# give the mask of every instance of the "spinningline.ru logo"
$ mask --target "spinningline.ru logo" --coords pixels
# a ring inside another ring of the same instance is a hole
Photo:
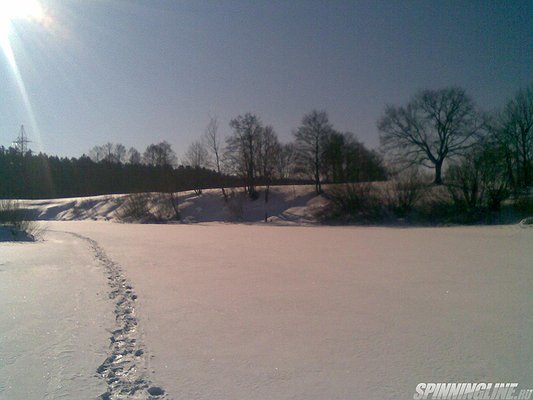
[[[416,387],[413,399],[416,400],[436,399],[445,400],[461,400],[465,399],[480,400],[527,400],[531,399],[533,393],[533,389],[518,389],[518,383],[419,383]]]

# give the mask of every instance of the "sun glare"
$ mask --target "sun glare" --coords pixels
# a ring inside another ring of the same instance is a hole
[[[19,89],[22,99],[26,108],[32,129],[38,140],[40,136],[34,113],[31,104],[22,76],[18,67],[16,58],[11,43],[14,37],[12,37],[13,29],[13,25],[18,21],[26,21],[46,25],[47,21],[45,10],[39,0],[0,0],[0,53],[3,53],[7,62],[11,69],[15,80]]]
[[[37,0],[0,0],[0,34],[7,35],[9,32],[11,24],[16,20],[22,20],[41,21],[44,17],[44,11],[41,3]]]

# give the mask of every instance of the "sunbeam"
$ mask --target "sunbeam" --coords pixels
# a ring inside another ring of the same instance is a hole
[[[46,17],[43,6],[37,0],[2,0],[0,3],[0,47],[8,63],[14,77],[28,115],[31,129],[36,139],[36,143],[39,148],[41,147],[41,137],[34,111],[29,98],[23,78],[18,67],[15,55],[12,48],[10,38],[14,35],[13,26],[14,21],[19,20],[24,20],[32,22],[42,23]]]
[[[41,139],[40,134],[33,109],[25,86],[24,81],[21,75],[13,52],[11,46],[7,37],[0,37],[0,46],[8,62],[14,77],[27,112],[30,120],[31,131],[35,134],[37,144],[40,148]]]
[[[12,28],[12,22],[19,19],[40,22],[45,19],[45,12],[41,3],[36,0],[2,0],[0,3],[0,36],[4,39],[8,37]]]

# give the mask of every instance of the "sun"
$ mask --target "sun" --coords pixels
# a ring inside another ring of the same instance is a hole
[[[42,4],[37,0],[0,0],[0,35],[4,36],[8,35],[13,22],[17,20],[41,21],[45,15]]]

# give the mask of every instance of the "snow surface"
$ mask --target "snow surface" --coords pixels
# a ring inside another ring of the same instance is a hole
[[[108,345],[108,327],[112,326],[112,308],[108,300],[106,278],[97,266],[83,243],[63,233],[47,232],[46,242],[18,242],[0,243],[0,399],[52,399],[67,398],[74,399],[95,398],[106,390],[105,382],[98,378],[94,372],[106,357]]]
[[[298,226],[315,222],[315,215],[324,205],[324,198],[313,196],[312,187],[273,187],[270,202],[250,201],[235,192],[230,207],[224,204],[220,190],[180,193],[180,214],[189,224],[147,225],[112,223],[124,203],[125,195],[23,201],[48,229],[42,242],[0,242],[0,399],[93,399],[103,394],[110,399],[360,399],[387,399],[412,398],[418,382],[519,382],[521,387],[532,387],[533,344],[533,229],[527,225],[433,228],[397,228]],[[10,234],[0,232],[0,240],[10,239]],[[237,220],[247,224],[213,222]],[[266,211],[269,223],[262,223]]]
[[[433,228],[305,227],[210,223],[187,225],[140,225],[85,221],[77,222],[49,222],[49,229],[80,234],[94,240],[121,269],[138,296],[135,312],[141,333],[139,340],[145,350],[151,380],[161,385],[171,399],[384,399],[411,398],[418,382],[518,382],[523,386],[531,386],[533,321],[533,230],[516,226]],[[95,294],[108,291],[83,240],[52,232],[44,243],[18,245],[0,244],[1,275],[2,316],[1,337],[13,337],[7,342],[2,338],[2,358],[10,360],[50,360],[50,353],[60,355],[65,342],[59,339],[48,341],[46,333],[76,328],[73,319],[76,315],[91,343],[72,335],[78,341],[67,363],[58,356],[55,368],[92,383],[91,369],[103,362],[107,336],[102,328],[114,326],[109,319],[109,305]],[[49,398],[58,398],[36,363],[17,364],[13,361],[1,369],[0,398],[33,398],[16,394],[30,389],[21,382],[46,389]],[[90,398],[104,391],[100,383],[69,386],[65,383],[69,398]],[[32,306],[56,316],[51,322],[43,317],[35,319],[23,308]],[[74,298],[82,289],[84,309],[76,311],[65,299]],[[40,297],[22,302],[21,294],[38,293]],[[29,330],[36,337],[19,337],[14,331]],[[7,324],[13,313],[21,313],[17,323]],[[4,346],[16,336],[21,344]],[[23,290],[31,283],[36,290]],[[53,287],[56,295],[45,295]],[[73,278],[81,269],[85,275]],[[71,281],[62,277],[73,273]]]

